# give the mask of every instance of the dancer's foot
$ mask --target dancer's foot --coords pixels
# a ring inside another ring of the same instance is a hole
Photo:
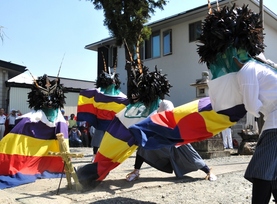
[[[217,176],[211,173],[210,173],[206,176],[209,178],[206,178],[210,181],[216,181],[217,180]]]
[[[138,179],[140,174],[139,175],[139,171],[140,170],[136,169],[130,173],[126,175],[126,180],[129,181],[133,181]]]
[[[217,180],[217,176],[212,173],[211,170],[211,168],[209,174],[208,172],[205,178],[207,180],[212,181],[216,181]]]

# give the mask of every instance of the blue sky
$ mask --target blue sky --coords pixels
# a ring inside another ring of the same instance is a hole
[[[96,68],[97,66],[97,53],[83,48],[87,45],[99,41],[105,38],[109,37],[109,32],[103,24],[104,19],[102,10],[95,10],[93,5],[90,1],[80,0],[5,0],[0,0],[0,14],[1,12],[0,25],[4,34],[4,39],[2,43],[0,40],[0,59],[6,61],[25,66],[31,71],[34,76],[40,76],[46,73],[55,77],[62,62],[60,77],[72,78],[92,81],[97,78]],[[161,12],[158,8],[155,14],[150,21],[155,21],[187,10],[199,6],[207,4],[207,0],[196,0],[192,1],[184,0],[170,0]],[[271,0],[263,0],[265,5],[277,14],[277,9],[276,2]]]

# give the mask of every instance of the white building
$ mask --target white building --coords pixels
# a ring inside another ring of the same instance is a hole
[[[22,114],[24,114],[30,111],[28,101],[27,103],[28,98],[28,94],[31,90],[31,88],[33,83],[33,79],[28,72],[24,72],[6,81],[7,98],[6,101],[8,101],[6,111],[8,112],[12,109],[20,110]],[[60,82],[65,88],[65,94],[66,98],[65,99],[66,103],[64,106],[65,116],[69,116],[72,112],[77,116],[77,107],[79,94],[81,90],[95,88],[95,82],[82,80],[71,79],[59,77],[60,78]],[[57,78],[53,76],[49,76],[49,79],[52,80]]]
[[[199,35],[201,31],[201,23],[206,17],[208,10],[207,5],[202,6],[174,15],[149,24],[148,26],[152,28],[152,35],[149,42],[144,43],[144,47],[142,57],[143,63],[153,71],[156,64],[158,69],[162,69],[162,73],[167,74],[172,87],[170,93],[170,100],[177,106],[194,100],[196,96],[195,91],[195,87],[190,86],[190,84],[195,83],[195,80],[200,78],[203,71],[207,71],[205,64],[198,64],[199,56],[197,52],[197,46],[196,39]],[[121,81],[121,89],[125,94],[127,90],[126,84],[127,80],[127,74],[125,68],[125,57],[124,46],[120,47],[115,46],[115,39],[110,37],[88,45],[84,48],[98,52],[98,74],[103,68],[103,64],[102,51],[104,54],[108,66],[113,67],[114,61],[117,55],[117,68],[116,72],[118,73]],[[265,43],[267,46],[265,49],[265,56],[273,61],[277,62],[277,57],[276,53],[277,42],[276,38],[277,34],[277,15],[264,6],[264,23]],[[222,8],[225,5],[232,6],[235,2],[237,6],[248,5],[250,9],[258,13],[259,13],[259,2],[255,0],[222,0],[218,2]]]

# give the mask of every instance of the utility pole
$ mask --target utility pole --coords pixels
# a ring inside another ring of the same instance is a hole
[[[264,11],[263,4],[263,0],[259,0],[260,16],[261,19],[260,19],[262,23],[262,27],[264,30]],[[261,113],[260,112],[260,116],[257,120],[259,131],[260,134],[261,132],[262,128],[264,124],[264,115]],[[264,32],[263,29],[262,32]]]
[[[259,5],[260,3],[259,7],[260,5],[260,12],[261,16],[260,17],[262,22],[262,26],[264,29],[264,11],[263,0],[259,0]]]

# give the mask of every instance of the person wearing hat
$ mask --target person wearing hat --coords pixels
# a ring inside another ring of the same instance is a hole
[[[264,39],[263,26],[260,16],[245,5],[237,8],[235,4],[231,7],[224,7],[209,13],[203,24],[202,33],[199,38],[198,53],[200,57],[200,62],[206,63],[214,78],[208,83],[209,89],[209,94],[213,108],[218,111],[220,106],[227,106],[222,103],[222,97],[227,103],[230,101],[237,101],[244,105],[246,110],[258,119],[263,113],[264,117],[264,124],[254,153],[244,175],[244,177],[252,183],[252,204],[257,204],[268,203],[272,194],[277,204],[277,160],[276,158],[277,152],[277,75],[276,64],[266,59],[263,55],[265,46],[263,42]]]
[[[69,132],[69,143],[70,147],[80,147],[84,146],[82,144],[82,140],[80,139],[81,135],[81,133],[79,129],[78,130],[77,125],[74,125]]]
[[[16,118],[21,115],[21,113],[18,109],[17,111],[14,109],[12,109],[10,114],[8,115],[7,120],[9,121],[8,124],[8,132],[10,132],[13,128],[15,125]]]

